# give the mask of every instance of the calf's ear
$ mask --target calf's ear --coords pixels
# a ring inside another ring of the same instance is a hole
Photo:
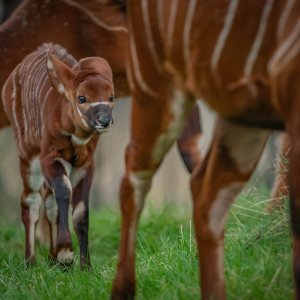
[[[50,79],[53,86],[60,94],[64,94],[65,92],[65,88],[69,81],[71,81],[75,76],[75,75],[71,68],[52,54],[52,53],[48,52],[47,59],[47,71]]]

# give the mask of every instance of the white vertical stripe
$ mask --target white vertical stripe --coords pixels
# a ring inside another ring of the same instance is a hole
[[[12,94],[12,100],[15,100],[16,98],[17,89],[16,84],[16,71],[15,69],[12,75],[12,83],[13,87]]]
[[[262,44],[265,33],[267,26],[268,17],[269,17],[273,4],[274,0],[267,0],[263,10],[258,30],[253,44],[249,54],[247,58],[246,63],[244,69],[244,73],[245,77],[249,77],[250,76],[255,62],[261,46]]]
[[[294,45],[290,51],[284,56],[278,67],[277,73],[284,69],[299,52],[300,48],[300,41],[298,40]]]
[[[34,143],[35,139],[35,130],[34,126],[35,120],[35,114],[36,110],[35,105],[35,93],[37,88],[38,90],[37,83],[37,76],[41,61],[44,60],[44,53],[40,53],[37,55],[31,55],[29,59],[29,65],[27,66],[26,79],[27,84],[23,87],[22,91],[24,91],[24,97],[22,97],[23,102],[22,103],[25,110],[26,115],[29,116],[29,122],[28,133],[26,137],[25,136],[27,145],[29,142]],[[21,74],[21,76],[25,76],[25,74]],[[30,137],[29,135],[30,132]]]
[[[157,93],[148,86],[144,80],[142,75],[141,72],[137,55],[135,42],[134,35],[133,31],[131,29],[130,40],[130,45],[131,53],[133,68],[135,72],[137,83],[144,92],[152,97],[157,97]]]
[[[173,37],[174,29],[176,18],[177,9],[178,5],[178,0],[173,0],[172,3],[169,19],[168,27],[167,32],[167,49],[170,50],[168,49],[172,48]]]
[[[294,5],[296,0],[287,0],[286,3],[286,4],[282,13],[278,24],[277,33],[277,38],[281,39],[284,32],[284,30],[286,26],[287,21]]]
[[[164,19],[163,10],[164,0],[159,0],[161,1],[157,1],[157,13],[158,21],[158,25],[160,32],[161,36],[164,37]]]
[[[126,69],[127,79],[129,86],[132,92],[133,91],[136,89],[135,84],[133,78],[132,72],[132,68],[130,67],[129,63],[126,63]]]
[[[214,49],[211,62],[211,70],[217,82],[219,83],[220,81],[217,68],[222,51],[224,47],[232,26],[236,13],[239,2],[239,0],[231,0],[229,4],[223,27],[218,37],[217,42]]]
[[[161,72],[162,70],[157,53],[155,48],[155,44],[153,38],[150,23],[149,13],[148,6],[148,0],[141,0],[141,4],[143,20],[145,28],[145,31],[147,38],[149,49],[153,59],[154,64],[158,71]]]
[[[183,36],[183,45],[184,49],[183,50],[186,66],[188,66],[188,62],[190,57],[190,33],[194,16],[195,9],[197,2],[197,0],[190,0],[188,8],[186,17],[186,21],[184,25]]]
[[[21,156],[24,157],[26,153],[24,150],[23,146],[23,142],[21,133],[21,129],[19,125],[18,118],[16,111],[16,105],[17,101],[15,99],[12,103],[12,110],[14,122],[14,124],[16,128],[17,138],[17,142],[20,153]]]
[[[276,67],[281,59],[286,53],[297,39],[299,37],[300,31],[300,21],[298,18],[298,20],[292,31],[282,44],[276,51],[271,59],[268,64],[268,71],[271,73],[275,71]]]

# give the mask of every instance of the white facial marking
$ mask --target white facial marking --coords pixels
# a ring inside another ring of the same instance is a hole
[[[78,106],[76,106],[78,113],[81,119],[82,124],[87,128],[89,128],[89,127],[84,118]]]
[[[74,253],[69,249],[62,249],[58,252],[57,256],[57,260],[61,263],[72,263],[74,258]]]
[[[94,102],[89,105],[93,107],[100,105],[103,105],[110,106],[110,103],[106,102]]]
[[[210,207],[209,220],[209,227],[211,231],[212,231],[216,238],[220,237],[224,229],[225,224],[227,215],[230,207],[235,198],[241,191],[244,186],[245,182],[234,182],[223,188],[219,192],[216,196],[211,208]]]
[[[229,4],[223,27],[218,37],[217,42],[214,49],[211,62],[211,68],[212,72],[214,75],[217,82],[220,83],[220,80],[217,68],[218,66],[219,60],[226,41],[231,30],[236,13],[239,2],[239,0],[231,0]]]
[[[57,238],[58,234],[58,228],[57,224],[58,218],[58,207],[55,199],[53,195],[54,194],[52,194],[48,196],[45,202],[46,214],[51,227],[51,238],[53,247],[56,247]]]
[[[55,158],[55,161],[58,161],[63,167],[65,171],[67,176],[69,177],[72,169],[72,167],[71,163],[70,163],[62,158],[58,157],[59,158]]]
[[[72,216],[74,227],[75,227],[77,223],[78,225],[78,222],[82,219],[85,214],[86,210],[85,204],[82,200],[81,202],[79,202],[75,208],[74,208]]]
[[[34,192],[39,192],[44,182],[44,179],[41,168],[40,161],[39,157],[35,157],[30,163],[29,185]]]

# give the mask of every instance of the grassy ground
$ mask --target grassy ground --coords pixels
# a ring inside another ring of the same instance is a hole
[[[79,272],[78,261],[72,271],[64,273],[56,267],[50,267],[47,262],[47,249],[37,248],[37,265],[26,271],[23,261],[24,234],[22,226],[18,224],[3,225],[0,231],[0,299],[109,299],[111,284],[115,271],[119,235],[120,219],[119,214],[109,209],[103,209],[103,211],[91,213],[90,244],[93,267],[93,272]],[[264,215],[265,197],[254,190],[248,195],[244,193],[231,210],[227,226],[226,241],[226,271],[227,291],[229,299],[291,299],[293,288],[290,263],[290,251],[291,245],[287,212],[270,215]],[[167,208],[154,212],[150,210],[143,214],[139,230],[137,246],[137,257],[138,299],[199,299],[197,256],[189,213],[184,212],[180,207]],[[78,255],[77,244],[75,250]]]

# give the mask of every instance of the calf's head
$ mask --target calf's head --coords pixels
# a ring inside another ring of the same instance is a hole
[[[71,108],[74,125],[88,132],[99,133],[107,131],[113,123],[112,114],[112,109],[114,105],[114,89],[112,77],[112,71],[107,61],[99,57],[91,57],[80,60],[77,65],[71,68],[52,54],[48,52],[47,68],[48,74],[52,83],[53,87],[69,101]]]

